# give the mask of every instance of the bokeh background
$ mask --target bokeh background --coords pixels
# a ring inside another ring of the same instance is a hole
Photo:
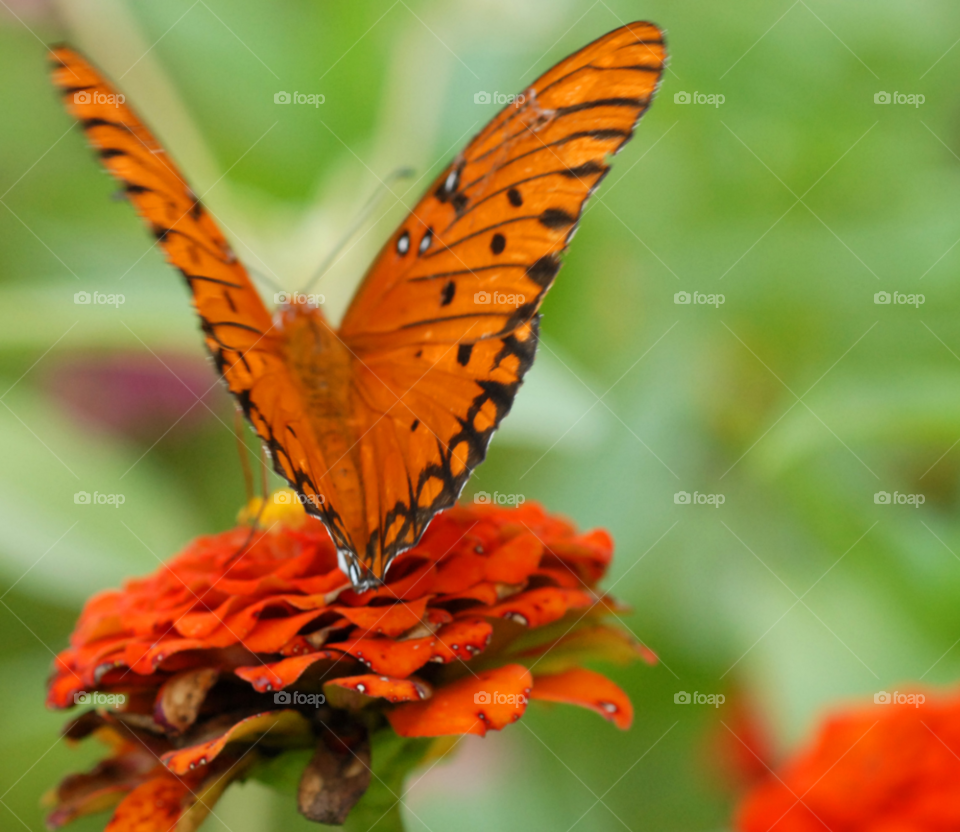
[[[468,490],[518,494],[614,534],[619,551],[606,586],[635,609],[622,622],[661,657],[660,665],[608,669],[637,705],[636,725],[624,735],[586,711],[533,704],[522,721],[501,734],[466,740],[456,758],[411,781],[405,800],[410,830],[709,830],[729,828],[731,808],[747,782],[797,744],[837,702],[871,704],[877,691],[952,684],[960,672],[960,324],[960,45],[960,6],[940,1],[629,2],[625,0],[326,0],[0,0],[0,598],[0,828],[42,830],[41,794],[63,774],[91,763],[100,749],[67,747],[56,735],[64,716],[42,709],[45,674],[88,594],[155,568],[192,536],[230,526],[245,496],[229,403],[206,360],[184,286],[99,167],[48,85],[44,45],[64,39],[81,48],[116,81],[170,150],[271,297],[274,285],[299,290],[393,169],[412,165],[420,178],[395,183],[318,288],[334,316],[344,308],[364,268],[426,183],[497,108],[473,100],[478,91],[516,93],[554,61],[623,22],[649,18],[667,30],[671,63],[657,100],[592,203],[543,312],[543,344],[524,390]],[[286,800],[253,783],[232,788],[205,829],[230,832],[307,829]],[[724,694],[721,707],[674,704],[679,691]],[[324,95],[319,107],[274,104],[280,90]],[[80,490],[125,496],[121,507],[74,504]],[[77,291],[124,295],[123,305],[75,305]],[[723,294],[723,305],[675,304],[675,292]],[[680,491],[725,497],[722,506],[674,503]],[[874,503],[881,491],[925,497],[921,506]],[[920,305],[874,303],[883,291],[924,296]],[[880,92],[924,96],[923,104],[875,103]],[[683,104],[682,92],[723,96],[723,104]],[[102,829],[104,816],[76,824],[78,832]]]

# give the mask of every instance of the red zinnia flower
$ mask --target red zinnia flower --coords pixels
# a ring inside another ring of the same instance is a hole
[[[942,696],[916,695],[910,703],[878,704],[834,715],[823,725],[815,742],[746,797],[738,812],[737,828],[746,832],[869,832],[919,830],[941,832],[960,828],[960,695]]]
[[[51,826],[118,804],[108,832],[194,830],[229,781],[242,775],[275,779],[279,759],[301,759],[299,809],[312,820],[340,824],[368,787],[380,737],[408,743],[407,753],[386,755],[414,766],[425,750],[423,738],[498,730],[521,717],[530,698],[587,706],[625,730],[632,720],[632,706],[623,692],[607,678],[579,666],[583,659],[653,657],[619,631],[598,623],[598,617],[616,607],[594,588],[610,563],[613,542],[604,530],[579,535],[571,525],[533,505],[507,510],[483,506],[459,507],[437,516],[418,546],[398,558],[383,586],[358,594],[338,567],[335,550],[325,528],[291,499],[266,506],[257,533],[245,526],[197,541],[155,573],[94,597],[84,607],[69,647],[58,656],[49,688],[49,705],[63,709],[78,701],[102,706],[84,714],[66,727],[71,740],[96,733],[114,752],[89,773],[67,778],[55,792]]]

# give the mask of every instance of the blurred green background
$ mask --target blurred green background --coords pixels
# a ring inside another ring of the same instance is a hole
[[[367,263],[428,181],[497,107],[473,102],[477,91],[517,92],[551,64],[622,22],[647,18],[666,28],[671,62],[658,98],[589,208],[555,287],[543,306],[543,344],[527,385],[468,490],[526,495],[588,527],[609,527],[619,550],[606,586],[635,608],[622,622],[663,659],[659,666],[611,669],[637,705],[636,725],[624,735],[586,711],[533,704],[522,721],[502,734],[462,742],[460,754],[410,785],[405,799],[410,830],[723,830],[750,768],[741,738],[773,765],[836,701],[872,704],[872,693],[913,684],[948,685],[960,671],[960,325],[960,94],[960,6],[946,2],[628,2],[624,0],[369,0],[363,3],[243,0],[2,0],[0,11],[0,253],[0,829],[43,829],[39,797],[65,773],[89,765],[100,748],[69,748],[56,737],[64,716],[43,711],[45,674],[88,594],[155,568],[193,535],[227,528],[245,497],[228,402],[205,358],[185,288],[99,167],[48,85],[44,44],[65,40],[81,48],[113,78],[167,146],[249,266],[289,289],[300,289],[390,171],[409,164],[421,179],[397,184],[319,287],[334,315],[343,309]],[[232,788],[205,829],[239,832],[308,828],[285,799],[249,784]],[[274,105],[280,90],[324,94],[320,107]],[[673,703],[678,691],[726,694],[720,708]],[[122,507],[73,504],[80,490],[126,496]],[[77,291],[124,294],[121,306],[75,305]],[[675,503],[676,492],[725,495],[722,506]],[[720,306],[674,303],[683,291],[724,295]],[[874,303],[881,291],[924,295],[923,305]],[[874,503],[881,492],[925,495],[921,506]],[[875,103],[880,92],[925,96],[921,105]],[[682,92],[724,96],[722,105],[683,104]],[[103,829],[103,815],[74,825],[78,832]]]

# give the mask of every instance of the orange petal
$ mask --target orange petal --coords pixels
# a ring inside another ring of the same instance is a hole
[[[281,690],[294,682],[312,665],[322,659],[340,659],[343,655],[327,650],[321,650],[309,654],[285,659],[277,662],[255,666],[238,667],[233,671],[237,676],[251,684],[260,693]]]
[[[492,617],[501,617],[511,619],[531,628],[540,627],[559,619],[571,608],[588,607],[594,603],[593,597],[584,591],[545,587],[518,594],[497,605],[485,610],[481,614]],[[474,608],[470,613],[479,614]]]
[[[525,532],[497,549],[487,560],[485,578],[489,581],[510,584],[517,584],[527,579],[538,567],[543,551],[543,545],[535,535]]]
[[[633,706],[626,694],[614,683],[602,675],[589,670],[578,668],[554,675],[536,676],[533,689],[529,698],[577,705],[594,710],[622,730],[629,728],[633,718]]]
[[[301,628],[325,612],[323,608],[281,618],[262,619],[258,621],[251,632],[242,639],[242,644],[251,651],[257,653],[270,653],[277,652],[298,633]]]
[[[405,678],[428,662],[432,656],[436,640],[434,636],[400,641],[384,638],[360,638],[329,645],[330,649],[339,650],[356,658],[377,674]]]
[[[416,702],[427,699],[432,695],[432,688],[423,681],[412,679],[401,679],[373,674],[365,674],[356,676],[336,678],[328,682],[324,687],[331,686],[339,687],[359,693],[369,697],[382,698],[394,703],[411,701]]]
[[[433,647],[431,659],[440,659],[447,664],[457,658],[466,661],[483,651],[492,639],[493,627],[488,621],[481,619],[463,619],[442,627],[436,635],[436,642]]]
[[[428,597],[424,597],[415,601],[403,602],[387,606],[355,607],[340,605],[331,608],[335,611],[363,630],[391,637],[398,636],[422,622],[425,616]]]
[[[471,733],[483,736],[489,730],[499,730],[520,718],[525,709],[528,696],[533,682],[530,672],[521,665],[512,664],[466,677],[435,691],[434,696],[425,702],[400,705],[387,715],[392,726],[399,735],[406,737],[451,735]]]
[[[169,832],[174,829],[187,804],[192,801],[190,788],[177,778],[165,774],[148,781],[132,790],[119,805],[104,832]]]
[[[273,738],[311,736],[309,722],[297,711],[287,709],[258,714],[239,721],[219,737],[202,743],[164,754],[160,759],[173,774],[184,775],[199,766],[208,764],[217,757],[229,742],[244,739],[252,740],[257,737],[273,736]]]

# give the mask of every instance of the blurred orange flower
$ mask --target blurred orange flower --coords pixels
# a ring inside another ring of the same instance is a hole
[[[299,811],[315,821],[341,824],[371,782],[371,741],[384,734],[417,746],[419,753],[393,756],[415,766],[425,751],[422,738],[498,730],[523,716],[529,698],[587,706],[625,730],[634,716],[629,698],[607,678],[580,666],[585,659],[627,660],[654,656],[619,630],[598,622],[617,605],[595,589],[612,558],[612,541],[604,530],[583,534],[533,503],[512,510],[485,506],[458,507],[437,516],[419,544],[396,560],[384,586],[358,594],[338,567],[335,549],[322,523],[307,516],[291,492],[279,492],[265,508],[256,501],[245,513],[260,523],[197,540],[155,573],[94,597],[85,605],[68,648],[57,657],[48,697],[49,706],[98,705],[69,724],[65,735],[74,740],[94,733],[111,747],[112,755],[87,774],[69,776],[50,797],[55,807],[48,821],[54,829],[78,816],[117,805],[108,832],[188,832],[196,828],[229,781],[275,769],[283,752],[297,752],[302,763],[298,795]]]
[[[911,702],[891,702],[878,694],[879,704],[840,713],[826,720],[815,742],[745,797],[737,813],[737,828],[745,832],[809,832],[829,829],[838,832],[893,832],[897,830],[929,830],[933,832],[960,829],[960,694],[946,696],[912,693],[900,697]]]

